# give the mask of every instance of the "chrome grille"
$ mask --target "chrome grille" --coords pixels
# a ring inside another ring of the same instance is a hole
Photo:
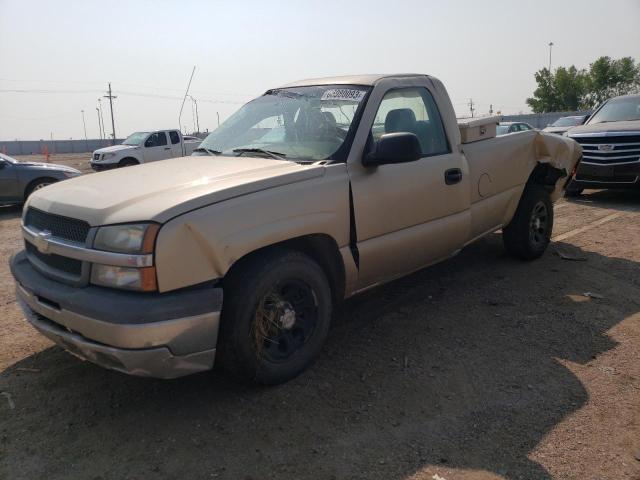
[[[624,135],[580,136],[582,135],[570,136],[579,143],[580,143],[583,149],[583,162],[604,165],[616,165],[636,162],[640,161],[640,133],[633,133],[629,135]]]
[[[51,232],[52,236],[71,241],[84,244],[85,243],[91,226],[87,222],[62,216],[49,213],[30,207],[26,214],[24,222],[25,226],[33,228],[39,231],[47,231]]]

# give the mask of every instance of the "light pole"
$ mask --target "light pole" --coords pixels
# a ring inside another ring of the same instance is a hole
[[[85,148],[89,149],[88,148],[88,142],[86,130],[86,125],[85,121],[84,110],[81,110],[82,117],[83,123],[84,132],[85,142]]]
[[[552,57],[552,48],[554,45],[553,41],[548,44],[549,48],[549,72],[551,75],[551,67],[552,61],[551,63]]]
[[[101,123],[101,129],[102,138],[106,140],[106,134],[103,113],[101,101],[101,97],[96,100],[98,101],[98,105]]]
[[[217,116],[217,122],[219,128],[220,125],[220,121],[219,112],[216,112]]]
[[[99,137],[102,141],[103,140],[101,122],[100,115],[100,111],[98,107],[95,108],[95,109],[97,113],[98,122],[99,130]]]
[[[200,133],[199,123],[199,119],[197,103],[196,99],[192,96],[190,95],[187,96],[192,100],[192,109],[194,104],[195,106],[195,122],[198,134],[199,133]]]

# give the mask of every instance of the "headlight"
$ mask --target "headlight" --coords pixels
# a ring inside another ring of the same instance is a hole
[[[120,253],[137,253],[141,254],[153,252],[155,241],[159,228],[159,224],[148,223],[144,224],[133,224],[108,226],[99,228],[95,238],[93,246],[95,249]]]
[[[136,268],[124,267],[119,267],[97,264],[93,264],[91,272],[91,284],[124,289],[143,291],[155,291],[157,288],[156,274],[155,267]]]

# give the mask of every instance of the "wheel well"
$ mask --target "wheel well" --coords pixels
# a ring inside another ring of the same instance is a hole
[[[52,177],[39,177],[35,179],[29,182],[29,183],[26,187],[23,193],[23,194],[25,201],[31,192],[33,187],[37,184],[44,181],[49,181],[50,183],[54,183],[58,181],[59,180]]]
[[[122,159],[117,163],[120,164],[121,164],[127,161],[129,161],[131,160],[137,163],[138,164],[140,164],[139,160],[134,157],[126,157]]]
[[[530,175],[527,184],[538,184],[543,186],[547,191],[551,192],[553,191],[558,180],[561,178],[567,177],[567,173],[566,169],[558,169],[548,163],[538,163]]]
[[[317,262],[327,277],[335,301],[340,301],[344,298],[345,288],[345,271],[344,266],[337,243],[331,236],[324,234],[312,234],[291,239],[267,246],[261,248],[246,255],[234,262],[227,274],[227,276],[240,266],[262,255],[275,249],[285,249],[298,251],[307,255]]]

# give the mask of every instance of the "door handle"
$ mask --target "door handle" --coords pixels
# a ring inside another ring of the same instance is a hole
[[[462,179],[463,174],[462,173],[461,169],[457,168],[453,168],[445,171],[444,176],[446,185],[451,185],[459,183]]]
[[[170,147],[165,147],[164,150],[169,150],[172,148]]]

